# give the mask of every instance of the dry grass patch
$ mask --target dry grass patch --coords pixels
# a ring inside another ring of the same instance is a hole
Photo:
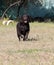
[[[31,30],[30,28],[29,40],[24,42],[22,41],[19,42],[16,34],[16,23],[11,24],[7,26],[5,25],[0,24],[0,65],[54,65],[54,23],[39,23],[35,22],[37,23],[30,23],[30,26]]]

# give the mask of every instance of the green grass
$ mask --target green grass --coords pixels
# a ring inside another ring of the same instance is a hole
[[[44,49],[24,49],[22,50],[17,50],[15,51],[9,50],[6,52],[13,53],[25,53],[30,54],[39,52],[43,52],[54,53],[54,50]]]

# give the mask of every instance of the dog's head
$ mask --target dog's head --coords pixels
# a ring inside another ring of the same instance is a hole
[[[22,17],[22,21],[25,23],[29,23],[29,17],[27,15],[23,15]]]

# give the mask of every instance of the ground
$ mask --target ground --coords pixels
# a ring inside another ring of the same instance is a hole
[[[0,23],[0,65],[54,65],[54,23],[40,23],[36,22],[38,23],[30,23],[30,29],[29,40],[27,41],[21,41],[19,42],[17,37],[16,30],[16,22],[15,24],[11,24],[7,26],[5,25],[1,25]]]

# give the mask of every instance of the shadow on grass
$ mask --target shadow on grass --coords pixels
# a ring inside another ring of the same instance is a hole
[[[29,38],[25,41],[38,41],[40,39],[36,38]]]

